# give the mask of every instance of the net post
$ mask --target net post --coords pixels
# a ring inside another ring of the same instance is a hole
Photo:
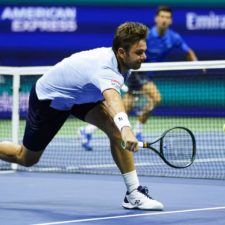
[[[12,141],[16,144],[20,143],[19,142],[19,97],[20,79],[20,74],[17,72],[16,71],[13,75],[13,96],[12,113]],[[16,170],[17,170],[17,164],[13,163],[11,165],[11,169]]]

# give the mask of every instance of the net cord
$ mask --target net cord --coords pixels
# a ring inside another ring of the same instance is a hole
[[[225,68],[225,60],[211,60],[207,61],[197,61],[177,62],[172,62],[152,63],[142,63],[142,65],[140,69],[136,70],[137,71],[144,71],[142,72],[149,71],[162,71],[181,70],[185,70],[206,69],[221,69]],[[15,74],[24,75],[39,75],[44,73],[49,70],[52,66],[42,66],[22,67],[14,67],[0,66],[0,74],[9,75],[17,75]]]

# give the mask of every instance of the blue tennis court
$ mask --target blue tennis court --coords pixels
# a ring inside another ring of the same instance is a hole
[[[152,196],[165,204],[165,210],[161,212],[154,212],[135,210],[126,210],[121,207],[125,192],[125,187],[120,176],[96,175],[86,175],[57,173],[47,173],[7,172],[0,174],[1,183],[0,190],[1,194],[0,209],[0,213],[1,223],[7,225],[31,225],[76,224],[161,224],[175,224],[200,225],[204,224],[209,225],[225,225],[225,180],[192,179],[183,179],[159,177],[140,177],[141,184],[149,187]]]
[[[179,170],[168,167],[154,152],[147,150],[142,150],[135,154],[135,159],[141,185],[149,187],[150,195],[164,204],[165,210],[161,212],[153,211],[125,210],[121,206],[126,190],[123,180],[111,157],[109,142],[105,135],[99,131],[93,134],[93,151],[85,151],[82,147],[82,143],[78,136],[79,127],[86,125],[71,117],[47,148],[38,164],[29,168],[17,167],[17,172],[12,172],[11,165],[2,161],[0,163],[0,190],[1,194],[0,203],[0,222],[5,225],[42,225],[69,224],[90,224],[94,225],[101,224],[126,224],[133,225],[140,224],[147,225],[151,224],[158,225],[168,224],[175,225],[225,225],[225,219],[225,133],[221,130],[224,123],[224,71],[220,76],[208,75],[209,79],[198,78],[186,76],[185,78],[158,77],[158,83],[164,97],[164,102],[156,111],[146,125],[143,131],[144,139],[150,142],[155,140],[166,130],[175,126],[184,126],[193,131],[196,138],[197,150],[196,160],[193,165],[185,169]],[[0,122],[0,140],[12,140],[12,121],[7,117]],[[24,118],[18,121],[19,126],[14,126],[17,132],[18,141],[21,142],[24,126]],[[21,81],[25,88],[29,77],[25,75]],[[131,115],[131,124],[135,123],[137,117]],[[26,103],[26,95],[25,90],[21,98]],[[10,81],[7,87],[11,87]]]
[[[161,224],[221,225],[225,225],[225,182],[224,178],[225,158],[224,152],[221,148],[225,143],[222,132],[199,132],[195,132],[197,143],[197,156],[194,164],[190,167],[182,170],[170,168],[153,152],[146,150],[141,150],[136,154],[137,168],[139,174],[146,175],[140,177],[141,184],[149,188],[151,196],[164,204],[165,210],[161,212],[154,211],[126,210],[121,206],[126,190],[122,177],[118,175],[118,170],[112,160],[107,139],[103,136],[96,135],[93,140],[94,150],[90,152],[84,151],[78,137],[72,138],[66,137],[56,138],[48,147],[41,160],[36,166],[28,168],[18,167],[19,172],[7,171],[1,171],[0,176],[1,182],[0,219],[7,225],[34,225],[75,224]],[[152,136],[144,136],[149,140],[153,140],[160,134],[156,133]],[[209,136],[218,137],[208,141]]]

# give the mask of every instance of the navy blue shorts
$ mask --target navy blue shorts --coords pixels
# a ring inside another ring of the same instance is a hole
[[[28,113],[27,117],[25,130],[23,140],[23,145],[27,148],[32,151],[40,151],[44,150],[62,126],[66,120],[71,114],[81,120],[85,121],[85,117],[88,112],[94,107],[101,102],[82,104],[78,105],[74,105],[71,110],[67,111],[63,111],[54,109],[50,107],[51,100],[39,100],[36,95],[35,86],[33,86],[30,93]]]
[[[133,72],[130,76],[126,84],[127,84],[128,88],[129,88],[128,92],[137,91],[141,90],[142,86],[147,83],[150,82],[151,82],[151,78],[147,73],[143,72]]]

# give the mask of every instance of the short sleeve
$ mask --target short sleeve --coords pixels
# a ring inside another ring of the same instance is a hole
[[[104,90],[111,89],[115,89],[119,94],[120,92],[120,90],[124,83],[124,79],[122,75],[118,74],[110,69],[105,69],[96,73],[96,75],[94,75],[92,80],[93,84],[103,92]]]
[[[190,48],[180,35],[176,33],[175,38],[175,47],[180,49],[185,52],[188,52]]]

